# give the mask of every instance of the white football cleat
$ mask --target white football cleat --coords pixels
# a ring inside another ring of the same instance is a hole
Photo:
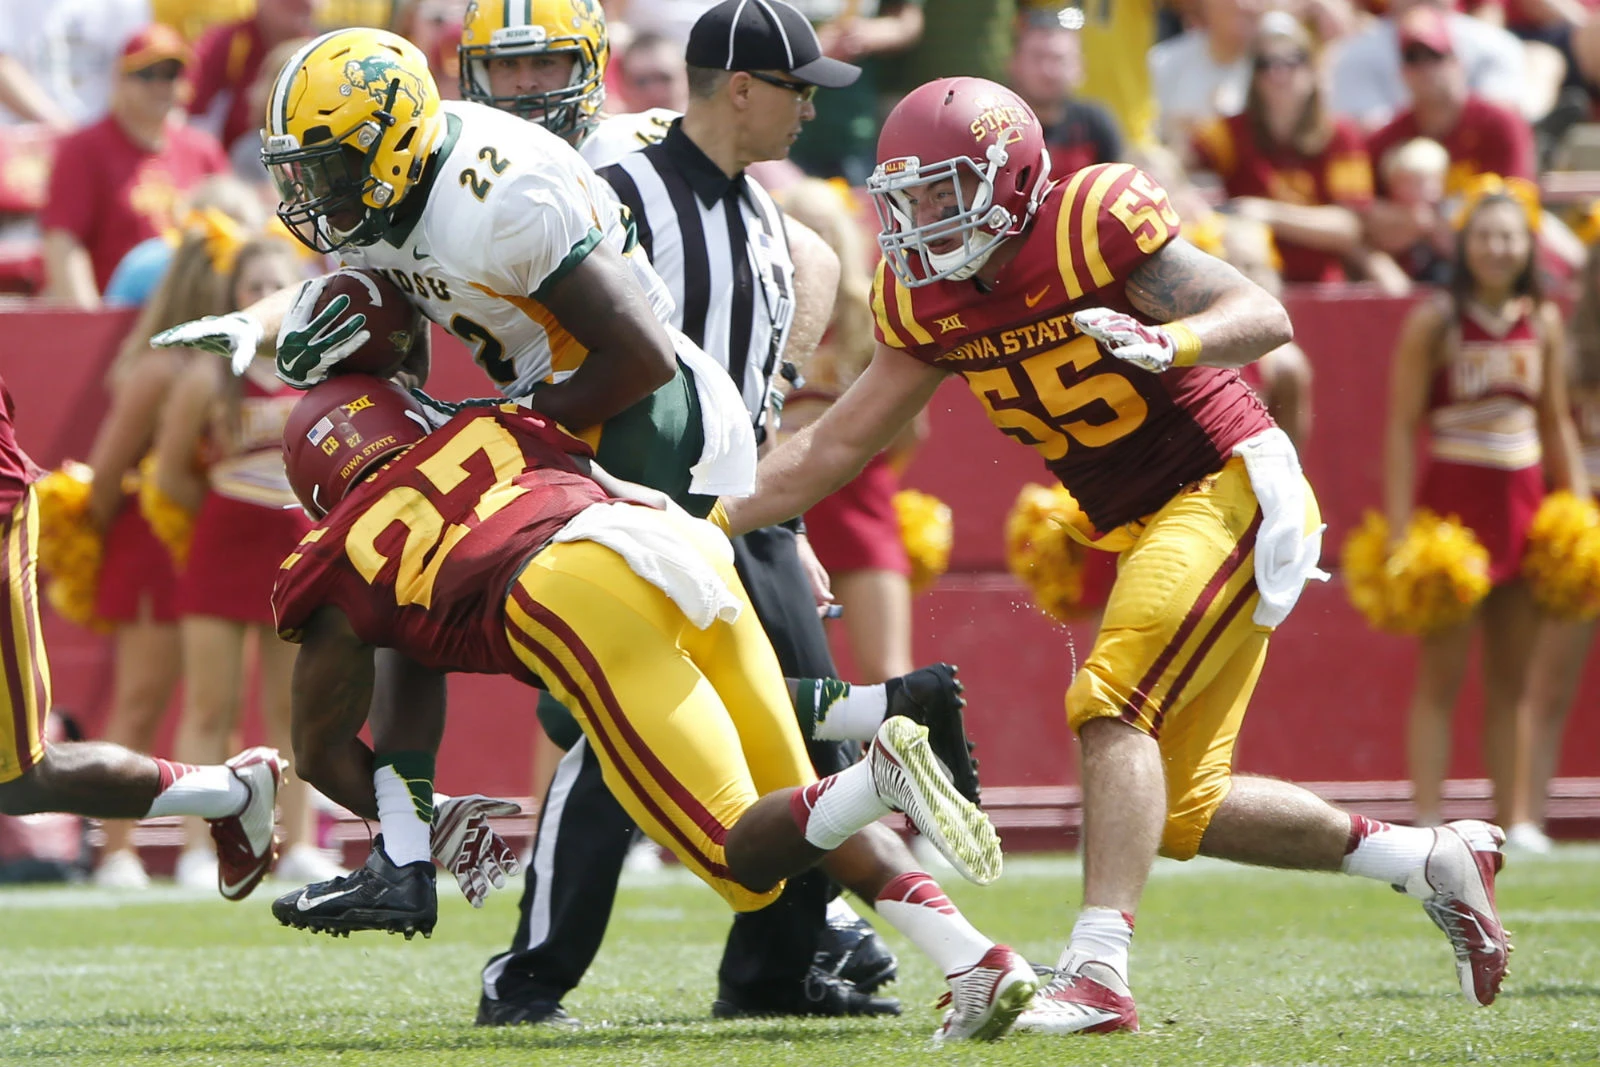
[[[271,869],[277,857],[277,843],[275,831],[275,808],[277,795],[287,763],[274,748],[256,747],[244,751],[225,762],[233,774],[246,788],[247,798],[243,808],[235,815],[207,820],[216,846],[218,866],[217,885],[224,898],[237,902],[247,897]]]
[[[1505,851],[1533,855],[1548,855],[1553,851],[1554,845],[1552,841],[1538,825],[1530,822],[1521,822],[1508,827],[1506,833]]]
[[[885,719],[869,749],[873,782],[882,802],[907,815],[921,833],[967,880],[983,885],[993,882],[1002,872],[1002,855],[998,836],[984,812],[960,794],[942,770],[929,745],[927,728],[899,715]]]
[[[1050,982],[1040,989],[1031,1003],[1014,1024],[1014,1031],[1061,1035],[1078,1033],[1099,1034],[1122,1031],[1137,1032],[1139,1028],[1137,1009],[1128,985],[1112,966],[1089,959],[1068,969],[1058,970]]]
[[[1459,983],[1465,996],[1480,1006],[1492,1004],[1507,973],[1512,946],[1500,922],[1495,902],[1495,876],[1502,866],[1505,834],[1498,826],[1475,820],[1462,820],[1435,829],[1435,842],[1424,864],[1399,889],[1420,900],[1429,918],[1447,935],[1455,954]]]
[[[302,885],[331,880],[347,873],[346,869],[330,855],[309,842],[302,842],[284,850],[272,873],[275,880]]]
[[[150,878],[137,853],[131,849],[121,849],[107,852],[93,872],[93,884],[99,888],[123,890],[143,890],[150,886]]]
[[[219,862],[215,851],[206,849],[203,844],[182,850],[175,863],[173,877],[176,886],[190,890],[207,890],[219,884]]]
[[[1033,999],[1038,988],[1038,978],[1030,964],[1011,948],[998,944],[991,947],[979,962],[966,970],[946,977],[951,989],[939,1003],[950,1007],[933,1039],[939,1043],[957,1040],[994,1040],[1004,1035]]]

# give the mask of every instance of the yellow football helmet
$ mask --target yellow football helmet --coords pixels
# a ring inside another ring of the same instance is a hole
[[[460,87],[463,98],[504,110],[537,123],[577,145],[593,129],[604,101],[603,78],[610,54],[604,15],[597,0],[471,0],[466,11],[459,49]],[[555,90],[496,96],[491,85],[489,72],[492,61],[539,54],[570,55],[574,61],[568,84]]]
[[[423,54],[406,39],[380,29],[354,28],[329,32],[304,45],[277,75],[268,102],[262,156],[281,197],[278,215],[302,243],[325,254],[350,244],[368,244],[377,239],[391,212],[403,201],[442,138],[446,126],[438,91]]]

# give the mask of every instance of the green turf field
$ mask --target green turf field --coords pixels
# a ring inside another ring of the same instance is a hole
[[[1474,1009],[1459,995],[1446,943],[1414,903],[1381,886],[1348,878],[1245,871],[1211,863],[1159,866],[1141,914],[1132,965],[1145,1028],[1140,1036],[1055,1039],[1028,1036],[936,1053],[928,1045],[940,986],[931,968],[898,940],[906,1015],[897,1020],[711,1022],[707,1016],[726,916],[710,892],[672,872],[657,883],[626,888],[597,969],[566,1005],[588,1025],[577,1033],[473,1028],[479,966],[510,935],[516,897],[502,891],[481,914],[446,887],[439,928],[430,942],[369,933],[338,941],[277,927],[267,911],[271,882],[242,906],[171,890],[122,897],[88,889],[0,891],[0,1063],[93,1065],[190,1064],[539,1064],[857,1067],[884,1064],[1339,1064],[1592,1063],[1600,1061],[1600,847],[1581,845],[1544,860],[1515,860],[1501,879],[1501,905],[1517,946],[1507,987],[1493,1009]],[[979,927],[1041,960],[1053,961],[1077,900],[1077,866],[1071,858],[1014,857],[1001,881],[990,888],[946,886]]]

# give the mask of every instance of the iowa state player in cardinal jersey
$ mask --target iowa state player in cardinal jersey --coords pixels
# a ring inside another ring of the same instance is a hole
[[[437,919],[432,861],[394,863],[383,842],[431,801],[431,784],[374,776],[372,752],[357,738],[371,703],[376,648],[393,647],[434,670],[502,673],[550,690],[574,713],[601,763],[606,783],[634,821],[740,911],[762,909],[777,898],[783,880],[820,862],[930,956],[950,982],[951,1004],[936,1039],[998,1038],[1031,1000],[1038,985],[1029,963],[971,928],[926,873],[900,870],[857,833],[899,809],[970,879],[986,882],[999,875],[999,841],[985,816],[947,781],[921,727],[896,716],[880,728],[864,761],[818,782],[807,757],[776,658],[733,568],[731,545],[711,523],[621,499],[667,501],[663,494],[611,478],[590,462],[590,448],[542,416],[510,404],[467,408],[430,434],[420,403],[391,382],[348,374],[314,387],[296,407],[285,430],[286,467],[298,497],[320,520],[283,565],[272,599],[281,634],[303,644],[296,665],[293,716],[298,771],[334,799],[381,821],[383,832],[363,869],[280,897],[272,910],[284,924],[337,933],[366,929],[429,933]]]
[[[1085,903],[1054,976],[1017,1027],[1061,1034],[1138,1028],[1127,968],[1134,914],[1156,853],[1186,860],[1197,853],[1270,866],[1344,871],[1406,886],[1451,939],[1463,992],[1480,1004],[1494,1000],[1509,951],[1492,902],[1500,830],[1478,821],[1431,829],[1394,827],[1335,809],[1292,783],[1231,774],[1232,749],[1271,635],[1316,569],[1321,523],[1292,447],[1235,370],[1291,339],[1290,322],[1275,298],[1178,236],[1179,221],[1160,185],[1130,165],[1094,165],[1052,184],[1038,120],[1018,96],[990,81],[957,77],[926,84],[904,98],[885,122],[869,187],[879,207],[884,255],[873,292],[879,345],[868,369],[827,414],[763,460],[754,496],[727,504],[735,533],[796,515],[849,479],[922,408],[948,374],[960,375],[998,429],[1036,450],[1088,517],[1080,538],[1122,556],[1097,640],[1066,696],[1067,715],[1083,747]]]

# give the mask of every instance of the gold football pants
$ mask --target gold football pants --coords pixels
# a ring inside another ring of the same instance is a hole
[[[1169,807],[1161,843],[1162,855],[1185,860],[1195,855],[1210,820],[1229,791],[1234,745],[1266,654],[1270,632],[1251,618],[1259,600],[1254,571],[1254,545],[1262,514],[1241,459],[1234,457],[1216,474],[1179,493],[1153,516],[1133,527],[1134,542],[1120,556],[1117,574],[1093,649],[1065,697],[1069,723],[1075,731],[1092,718],[1117,717],[1158,740],[1165,771]],[[1321,520],[1308,488],[1308,530]]]
[[[573,712],[602,765],[606,783],[627,812],[652,839],[666,847],[739,911],[756,910],[774,901],[783,886],[756,895],[731,879],[723,847],[727,832],[759,796],[780,788],[805,785],[815,781],[776,657],[730,563],[714,561],[722,578],[743,603],[739,619],[697,630],[665,594],[633,573],[619,555],[595,543],[578,542],[551,544],[532,559],[512,585],[506,604],[507,633],[516,656],[548,683],[551,693]]]

